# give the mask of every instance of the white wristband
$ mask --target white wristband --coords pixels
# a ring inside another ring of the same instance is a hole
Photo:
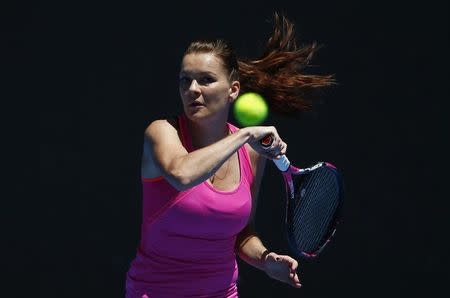
[[[281,155],[280,159],[273,159],[273,161],[280,171],[285,172],[283,171],[287,171],[290,165],[290,162],[286,156],[287,155]]]

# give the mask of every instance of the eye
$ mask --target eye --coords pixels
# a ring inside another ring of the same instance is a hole
[[[215,80],[215,79],[211,77],[207,76],[209,77],[203,77],[198,80],[199,84],[204,85],[208,85],[216,81]]]
[[[190,85],[191,83],[191,79],[185,76],[181,77],[180,76],[179,82],[180,86],[185,87]]]

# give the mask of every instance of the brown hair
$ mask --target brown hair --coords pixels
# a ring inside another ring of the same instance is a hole
[[[276,113],[288,116],[292,116],[312,108],[312,100],[317,89],[335,84],[334,75],[317,75],[303,73],[319,47],[314,43],[300,47],[297,46],[295,37],[294,24],[285,17],[274,13],[274,30],[266,45],[265,49],[261,57],[255,60],[245,59],[238,59],[232,47],[228,42],[223,40],[205,41],[196,41],[191,43],[184,54],[197,53],[212,53],[221,59],[229,73],[230,80],[239,80],[241,84],[241,93],[250,92],[256,92],[266,98],[271,109]]]

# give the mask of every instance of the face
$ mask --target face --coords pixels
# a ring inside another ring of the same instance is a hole
[[[236,81],[230,82],[228,72],[218,57],[210,53],[192,53],[185,56],[182,61],[179,79],[179,90],[186,115],[191,119],[205,119],[213,117],[216,115],[228,115],[229,106],[236,98],[239,92],[239,82]]]

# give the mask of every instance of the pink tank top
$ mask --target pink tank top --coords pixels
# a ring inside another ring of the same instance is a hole
[[[140,244],[135,258],[131,263],[126,280],[126,298],[197,297],[238,297],[236,282],[238,275],[238,270],[234,248],[237,234],[245,227],[249,219],[252,203],[250,187],[253,181],[253,174],[247,149],[243,145],[238,151],[240,170],[240,183],[236,189],[229,191],[218,190],[206,181],[185,191],[178,191],[162,178],[150,179],[142,178],[143,194],[143,215]],[[189,153],[193,150],[186,117],[183,115],[178,117],[183,144]],[[227,122],[229,129],[232,133],[237,131],[236,127]]]

